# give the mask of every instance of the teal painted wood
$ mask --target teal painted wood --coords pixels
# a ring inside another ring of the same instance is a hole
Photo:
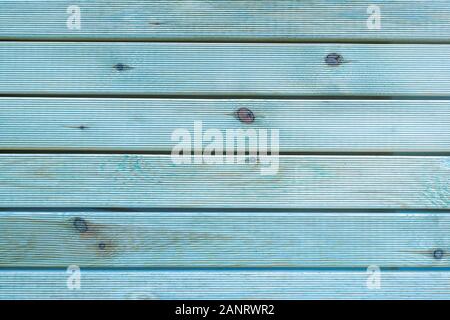
[[[45,40],[49,42],[0,42],[0,95],[67,95],[73,98],[0,98],[0,150],[68,150],[170,151],[170,134],[176,127],[192,127],[193,121],[202,120],[210,128],[280,128],[283,152],[449,152],[449,101],[415,100],[326,100],[326,96],[447,97],[450,87],[450,44],[432,45],[424,42],[448,43],[450,34],[449,1],[376,1],[381,9],[381,30],[368,30],[366,25],[368,1],[121,1],[0,1],[0,40]],[[249,161],[240,165],[175,165],[168,155],[98,154],[0,154],[0,207],[7,208],[0,215],[0,299],[37,298],[71,299],[102,298],[198,299],[413,298],[449,298],[449,214],[425,209],[450,209],[450,159],[444,156],[282,156],[278,175],[261,176],[262,163]],[[369,265],[405,270],[382,272],[380,290],[368,290],[365,268]],[[82,266],[82,291],[68,290],[66,267],[72,263]],[[69,30],[66,25],[68,5],[81,7],[81,30]],[[115,99],[111,96],[216,96],[222,99]],[[237,121],[234,111],[245,106],[256,114],[256,122],[248,126]],[[224,99],[231,98],[312,96],[323,100],[276,100]],[[214,211],[128,210],[128,208],[218,208]],[[324,58],[331,53],[341,54],[344,62],[338,66],[327,66]],[[329,211],[248,210],[244,208],[323,208]],[[413,209],[419,211],[382,213],[364,209]],[[395,44],[338,44],[352,42],[399,42]],[[109,96],[103,99],[78,99],[78,95]],[[223,208],[242,208],[242,212],[228,212]],[[295,41],[330,43],[287,44]],[[333,209],[361,209],[346,212]],[[98,211],[86,207],[105,207]],[[205,43],[212,40],[230,43]]]
[[[217,95],[328,96],[346,95],[365,96],[448,96],[450,89],[450,45],[395,45],[339,44],[273,44],[183,43],[108,43],[40,42],[0,42],[0,94],[45,94],[154,95]],[[330,66],[325,63],[325,57],[331,53],[340,53],[345,62],[338,66]]]
[[[318,0],[312,1],[137,1],[94,1],[90,0],[64,1],[16,1],[2,0],[0,4],[2,9],[0,13],[0,39],[80,39],[149,40],[222,40],[270,41],[274,40],[297,41],[387,41],[450,41],[450,35],[450,4],[446,1],[421,1],[413,0],[406,2],[401,0],[333,1]],[[379,6],[381,15],[381,30],[371,30],[367,29],[368,7],[375,4]],[[80,29],[69,29],[66,24],[68,17],[67,8],[72,5],[80,6],[81,22]]]
[[[109,207],[244,208],[364,208],[402,209],[432,208],[449,209],[449,192],[450,164],[449,157],[351,156],[280,156],[278,173],[271,175],[262,175],[262,168],[276,168],[276,161],[271,165],[250,157],[242,164],[174,164],[170,155],[40,154],[3,154],[0,158],[0,206],[9,208],[13,205],[19,207]]]
[[[280,151],[287,152],[450,152],[450,102],[423,100],[418,101],[344,100],[312,100],[186,99],[132,99],[0,98],[0,149],[13,150],[98,150],[171,151],[175,143],[171,139],[172,132],[179,128],[185,128],[193,132],[194,121],[202,121],[203,130],[218,129],[225,133],[225,129],[278,129],[280,136]],[[251,124],[241,123],[236,116],[238,108],[248,108],[255,114],[255,121]]]
[[[381,289],[367,289],[368,274],[363,271],[282,271],[272,270],[246,271],[234,270],[214,271],[210,270],[192,271],[134,271],[130,270],[100,271],[81,270],[81,290],[69,290],[66,285],[69,274],[64,270],[40,271],[0,271],[0,299],[176,299],[334,299],[449,299],[450,285],[450,272],[446,271],[437,272],[429,271],[381,271]]]
[[[66,267],[73,264],[83,267],[111,268],[118,267],[188,268],[197,267],[311,267],[352,267],[367,268],[370,264],[382,267],[450,267],[450,236],[448,232],[450,225],[450,215],[443,213],[421,212],[410,213],[348,212],[221,212],[160,212],[156,211],[126,212],[83,210],[75,213],[67,210],[47,211],[19,211],[9,210],[0,213],[0,267]],[[443,252],[441,257],[435,253]]]

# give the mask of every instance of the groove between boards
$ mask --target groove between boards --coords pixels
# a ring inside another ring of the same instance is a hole
[[[49,149],[51,150],[29,149],[25,150],[21,149],[5,149],[0,150],[0,154],[37,154],[35,155],[44,154],[80,154],[103,155],[112,155],[116,154],[121,155],[126,154],[141,155],[170,156],[172,151],[163,150],[159,151],[147,151],[125,150],[57,150]],[[293,152],[279,151],[279,157],[288,156],[331,156],[356,156],[354,157],[363,156],[385,156],[417,157],[445,157],[450,156],[450,152]],[[245,156],[249,156],[249,152],[245,152]],[[191,152],[191,156],[194,156],[194,152]],[[236,150],[233,155],[237,155]],[[224,152],[223,155],[227,155]]]
[[[212,213],[225,214],[240,213],[244,212],[256,215],[274,213],[303,214],[310,216],[312,214],[339,214],[357,214],[364,216],[375,214],[384,215],[395,214],[408,216],[409,215],[450,215],[450,209],[444,208],[425,208],[399,209],[361,208],[351,208],[347,209],[330,207],[325,209],[319,208],[285,208],[281,207],[265,208],[250,207],[218,208],[206,208],[202,207],[194,208],[166,207],[97,207],[49,207],[43,206],[41,207],[0,207],[0,220],[3,213],[10,211],[23,212],[32,212],[36,214],[43,213],[56,213],[62,211],[69,213],[100,213],[104,212],[133,213],[143,214],[148,213],[163,213],[167,214],[190,213]]]
[[[82,267],[81,269],[86,272],[92,271],[93,272],[118,272],[127,271],[131,272],[135,271],[140,272],[157,272],[161,271],[170,272],[189,272],[193,271],[212,272],[218,272],[222,271],[231,272],[244,272],[249,271],[272,272],[288,271],[297,272],[309,272],[313,273],[318,272],[366,272],[367,268],[355,267],[278,267],[273,267],[190,267],[107,267]],[[437,272],[450,271],[450,267],[382,267],[380,271],[401,272]],[[54,267],[0,267],[0,273],[9,272],[24,272],[28,271],[37,272],[42,272],[55,271],[66,272],[66,268]]]
[[[198,95],[194,94],[190,95],[182,94],[111,94],[98,94],[54,93],[50,94],[26,93],[14,92],[16,93],[0,93],[0,98],[49,98],[98,99],[178,99],[207,100],[215,99],[216,100],[235,100],[240,99],[245,100],[356,100],[360,101],[373,100],[389,101],[394,100],[412,100],[410,101],[424,100],[431,101],[450,100],[450,96],[391,96],[382,96],[360,95],[355,94],[349,95],[290,95],[281,96],[273,95],[258,95],[230,94],[224,95],[218,94]]]
[[[71,43],[75,42],[100,43],[177,43],[186,44],[193,43],[212,44],[216,43],[237,44],[307,44],[364,44],[382,45],[397,44],[420,45],[424,44],[429,45],[446,45],[450,44],[450,40],[421,39],[420,41],[403,39],[393,40],[379,40],[375,39],[369,40],[365,40],[335,39],[331,38],[327,39],[316,39],[312,38],[299,40],[293,39],[268,38],[266,39],[229,39],[205,38],[201,39],[189,38],[181,39],[173,38],[157,39],[151,40],[150,38],[146,39],[113,39],[115,38],[104,39],[100,38],[96,39],[80,37],[75,37],[70,39],[52,38],[47,38],[5,37],[1,37],[0,42],[67,42]]]

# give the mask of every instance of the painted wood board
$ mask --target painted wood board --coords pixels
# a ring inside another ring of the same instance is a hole
[[[200,300],[211,299],[229,300],[236,299],[449,299],[450,285],[450,271],[381,271],[381,289],[369,289],[367,285],[369,274],[364,271],[276,270],[252,270],[248,271],[238,270],[171,270],[167,271],[159,270],[148,271],[144,270],[81,270],[81,290],[68,290],[67,283],[69,275],[65,270],[5,270],[0,272],[0,299],[174,299],[196,299]]]
[[[192,156],[192,164],[176,164],[169,155],[103,154],[1,154],[0,159],[0,207],[110,207],[231,208],[341,208],[418,209],[422,208],[449,209],[449,189],[450,167],[449,156],[280,156],[277,169],[276,157],[266,158],[244,157],[243,163],[213,164],[201,163],[201,156]]]
[[[57,209],[56,211],[36,210],[19,211],[9,210],[0,212],[0,267],[55,267],[66,268],[74,263],[80,267],[113,268],[121,267],[136,268],[150,267],[155,268],[214,268],[235,267],[250,268],[297,267],[320,268],[366,268],[371,265],[382,267],[449,267],[450,236],[448,232],[450,224],[450,217],[447,213],[425,212],[391,213],[371,212],[292,212],[286,211],[276,212],[256,211],[230,212],[216,211],[212,212],[142,211],[85,210],[75,211]]]
[[[0,42],[0,94],[9,95],[81,95],[212,96],[314,96],[404,96],[425,97],[448,96],[450,89],[450,45],[412,45],[326,44],[184,43],[32,42],[7,42]],[[341,54],[341,64],[330,66],[325,61],[329,54]]]
[[[227,129],[256,129],[279,130],[280,152],[450,152],[450,105],[449,101],[423,100],[313,100],[207,99],[157,99],[47,98],[0,98],[0,150],[72,150],[171,151],[176,143],[171,138],[175,129],[185,128],[193,132],[195,121],[201,121],[203,134],[209,129],[219,129],[225,135]],[[237,109],[246,108],[253,112],[255,119],[253,123],[242,123],[237,116]]]
[[[448,1],[440,0],[427,1],[413,0],[406,2],[401,0],[333,1],[318,0],[312,1],[170,1],[93,1],[87,0],[67,1],[18,1],[2,0],[0,16],[0,39],[37,39],[146,40],[261,41],[450,41],[450,5]],[[371,18],[375,12],[371,5],[378,5],[380,21],[379,29]],[[80,20],[76,20],[78,11]]]

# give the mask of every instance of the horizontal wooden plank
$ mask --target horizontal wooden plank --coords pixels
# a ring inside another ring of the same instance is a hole
[[[450,152],[450,101],[402,100],[385,101],[379,100],[281,100],[217,99],[98,99],[80,98],[76,99],[58,98],[0,98],[0,150],[101,150],[170,151],[176,143],[170,140],[173,131],[179,128],[186,128],[193,132],[194,121],[202,121],[203,130],[218,129],[225,133],[227,129],[279,129],[281,152]],[[235,112],[241,108],[247,108],[253,112],[255,120],[252,124],[239,122]]]
[[[217,164],[196,163],[202,157],[195,157],[191,164],[176,164],[170,155],[90,154],[1,154],[0,159],[0,207],[157,207],[274,208],[439,208],[450,208],[449,193],[450,157],[370,156],[280,156],[278,165],[276,159],[247,157],[244,163]],[[272,172],[264,172],[263,168],[271,168]]]
[[[368,289],[369,274],[363,271],[240,271],[133,271],[109,270],[97,271],[81,270],[80,290],[69,290],[67,284],[69,275],[66,270],[40,271],[0,271],[0,299],[199,299],[347,299],[449,299],[450,285],[450,271],[381,271],[380,289]]]
[[[67,1],[19,1],[1,0],[0,21],[0,39],[58,39],[173,40],[278,40],[325,41],[386,40],[430,41],[435,40],[446,41],[450,40],[450,23],[447,18],[450,14],[450,4],[444,0],[423,1],[417,0],[408,1],[408,6],[401,0],[377,1],[365,0],[341,1],[337,0],[293,1],[171,1],[93,1],[87,0]],[[381,19],[379,29],[369,29],[368,24],[373,28],[370,18],[374,11],[370,11],[370,5],[378,5]],[[80,13],[79,29],[73,17],[78,8]]]
[[[146,211],[140,212],[88,211],[72,212],[65,210],[58,210],[53,212],[31,211],[22,212],[8,211],[0,213],[0,267],[66,267],[73,264],[83,267],[157,267],[334,267],[354,267],[367,268],[370,264],[382,267],[449,267],[450,236],[448,232],[450,225],[449,214],[428,212],[404,213],[288,212],[162,212]]]
[[[305,95],[310,96],[336,96],[340,95],[375,96],[448,96],[450,88],[450,45],[393,45],[341,44],[241,44],[219,43],[145,43],[9,42],[0,42],[0,94],[47,94],[170,95],[221,95],[254,96],[258,95],[287,96]],[[329,66],[324,60],[331,52],[342,55],[342,64]]]

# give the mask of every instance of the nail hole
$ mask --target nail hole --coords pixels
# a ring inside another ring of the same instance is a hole
[[[102,242],[98,244],[98,248],[101,250],[105,250],[106,248],[106,244]]]
[[[343,62],[343,58],[340,54],[334,53],[329,53],[325,58],[326,65],[327,64],[331,66],[336,66],[342,63]]]
[[[444,251],[441,249],[436,249],[433,253],[433,257],[436,259],[442,259],[444,255]]]
[[[77,217],[76,217],[73,222],[73,224],[76,230],[77,230],[81,233],[84,233],[88,231],[88,227],[86,222],[83,218]]]
[[[247,108],[241,108],[236,111],[236,116],[241,122],[246,123],[251,123],[255,120],[255,116],[253,112]]]

